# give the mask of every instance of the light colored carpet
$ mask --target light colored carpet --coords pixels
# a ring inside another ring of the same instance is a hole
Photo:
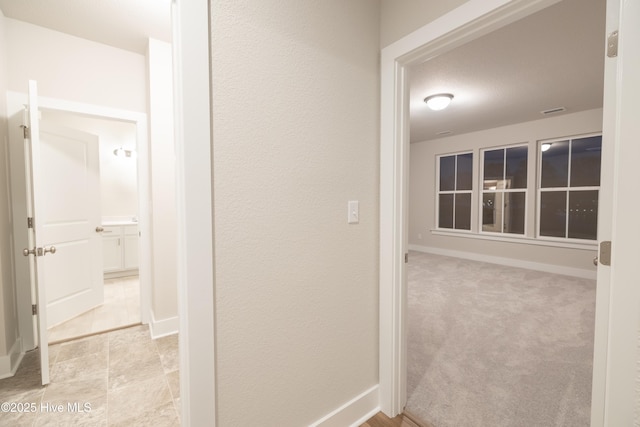
[[[515,427],[589,426],[590,415],[594,323],[595,315],[595,281],[416,252],[412,252],[409,265],[408,314],[408,411],[436,427]]]

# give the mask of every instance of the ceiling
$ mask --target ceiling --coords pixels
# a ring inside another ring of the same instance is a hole
[[[564,114],[601,107],[603,91],[605,0],[563,0],[557,4],[410,69],[411,119],[411,142],[430,140],[442,137],[441,132],[459,134],[543,118],[540,111],[558,107],[566,107]],[[170,0],[0,0],[0,8],[5,16],[145,55],[148,37],[171,42]],[[439,92],[450,92],[456,96],[448,109],[434,112],[428,109],[422,100],[427,96]]]
[[[171,42],[171,0],[0,0],[0,9],[6,17],[15,19],[115,47],[142,54],[146,53],[148,37],[167,42]]]
[[[564,106],[567,112],[554,114],[549,117],[602,107],[604,72],[605,24],[605,0],[563,0],[557,4],[410,69],[410,142],[424,141],[443,137],[442,132],[459,134],[544,118],[541,111]],[[442,92],[454,94],[454,98],[447,110],[430,111],[422,100],[427,96]]]

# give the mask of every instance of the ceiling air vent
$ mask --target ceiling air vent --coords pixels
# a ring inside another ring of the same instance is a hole
[[[565,107],[557,107],[555,108],[554,108],[542,111],[541,112],[542,115],[549,115],[567,111]]]

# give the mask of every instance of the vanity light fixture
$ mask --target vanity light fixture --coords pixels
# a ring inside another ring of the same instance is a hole
[[[439,93],[441,94],[436,94],[426,97],[424,101],[430,109],[436,111],[444,109],[449,105],[452,100],[454,96],[449,93]]]
[[[131,158],[131,157],[135,158],[137,153],[133,150],[129,150],[125,149],[121,146],[121,147],[115,149],[113,152],[116,157],[122,157],[122,158],[126,157]]]

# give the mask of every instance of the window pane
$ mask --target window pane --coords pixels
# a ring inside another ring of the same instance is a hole
[[[457,181],[456,190],[472,190],[472,170],[473,166],[472,157],[472,152],[467,154],[459,155],[457,157]]]
[[[548,150],[542,152],[542,160],[541,183],[541,188],[562,187],[568,187],[568,170],[569,142],[567,141],[552,142]]]
[[[505,188],[498,183],[504,179],[504,152],[503,148],[498,150],[490,150],[484,152],[484,174],[483,189],[488,189]]]
[[[520,147],[508,148],[506,151],[506,174],[505,178],[507,182],[506,188],[527,188],[527,169],[528,147],[524,146]]]
[[[453,228],[453,194],[440,194],[439,197],[439,221],[438,228]]]
[[[540,196],[540,235],[542,236],[565,237],[566,217],[566,191],[553,191],[551,192],[542,192]]]
[[[525,192],[509,192],[504,194],[505,198],[504,209],[504,233],[520,234],[524,234],[525,214]]]
[[[587,186],[600,186],[600,180],[601,136],[592,137],[573,140],[571,151],[571,177],[570,186],[574,187]]]
[[[502,200],[502,193],[484,193],[483,196],[482,219],[482,231],[489,232],[501,232],[501,222],[500,220]]]
[[[597,236],[598,193],[598,190],[592,191],[571,191],[569,195],[569,218],[568,237],[572,238],[596,240]]]
[[[468,193],[464,194],[455,194],[455,228],[458,229],[470,230],[471,204],[471,194]]]
[[[455,189],[455,156],[448,156],[444,157],[440,157],[440,191],[451,191]]]

